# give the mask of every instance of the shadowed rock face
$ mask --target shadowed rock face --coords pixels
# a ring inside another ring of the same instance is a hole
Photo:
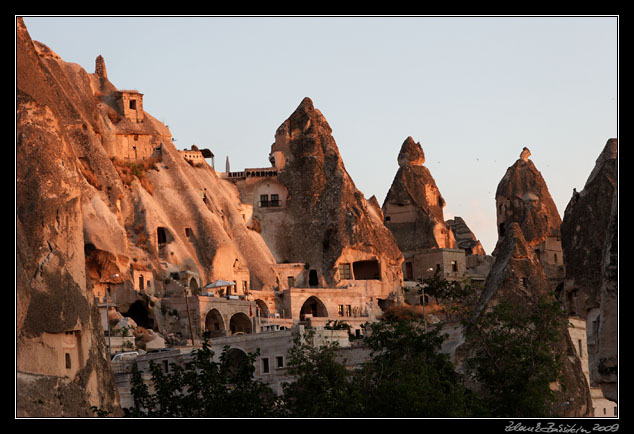
[[[428,168],[423,165],[425,158],[421,145],[409,137],[403,143],[398,156],[399,168],[387,194],[382,208],[386,219],[385,224],[393,233],[402,252],[409,252],[429,248],[455,248],[455,241],[451,229],[445,222],[443,216],[443,210],[445,202]]]
[[[618,232],[618,152],[617,139],[609,139],[596,161],[595,167],[588,178],[582,191],[574,193],[565,211],[561,229],[565,266],[564,299],[570,314],[585,319],[588,338],[591,381],[601,386],[606,398],[616,401],[618,345],[617,341],[618,329]]]
[[[609,139],[597,160],[595,166],[582,191],[574,193],[566,208],[561,228],[562,245],[566,267],[565,288],[567,305],[573,314],[585,319],[589,310],[600,307],[600,290],[603,278],[602,270],[603,252],[608,234],[607,231],[612,212],[612,202],[616,191],[618,178],[617,143],[616,139]]]
[[[402,256],[391,234],[383,225],[378,214],[366,200],[361,192],[357,189],[345,168],[329,125],[324,117],[309,98],[305,98],[287,120],[282,123],[276,132],[275,141],[271,148],[271,154],[282,153],[284,164],[277,180],[286,187],[288,194],[285,224],[275,234],[278,245],[284,246],[278,250],[285,252],[286,259],[291,262],[306,262],[310,268],[318,271],[320,285],[333,287],[337,282],[335,265],[344,250],[351,250],[378,260],[386,290],[396,290],[400,284]]]
[[[498,246],[498,254],[489,274],[476,311],[478,316],[502,300],[527,307],[536,305],[540,297],[553,298],[548,279],[534,251],[525,238],[519,223],[511,223],[506,236]],[[560,329],[560,337],[555,352],[561,355],[562,367],[562,378],[557,387],[557,399],[554,407],[565,417],[583,417],[592,415],[592,402],[589,388],[583,372],[580,360],[576,355],[574,345],[565,325]],[[467,357],[463,351],[459,357]]]
[[[560,231],[561,219],[542,176],[533,163],[529,158],[530,152],[525,147],[520,158],[509,168],[497,187],[496,196],[498,234],[499,238],[493,256],[497,256],[497,251],[505,236],[510,225],[514,222],[518,223],[527,242],[533,247],[545,242],[549,236],[558,236]]]

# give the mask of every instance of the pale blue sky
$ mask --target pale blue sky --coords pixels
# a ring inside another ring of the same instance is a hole
[[[109,79],[118,89],[136,89],[144,94],[144,110],[168,125],[180,149],[193,145],[208,147],[216,154],[216,168],[223,172],[227,154],[233,171],[248,167],[266,167],[276,128],[292,113],[304,97],[310,97],[329,122],[348,173],[367,198],[375,194],[382,205],[397,169],[397,153],[408,135],[422,144],[430,171],[447,203],[444,217],[462,216],[490,254],[497,239],[495,224],[495,191],[507,168],[515,162],[524,146],[530,147],[533,161],[545,179],[562,218],[573,189],[581,190],[608,138],[618,136],[618,18],[614,16],[466,17],[24,17],[24,21],[32,38],[46,44],[66,61],[76,63],[92,73],[96,56],[104,56]]]

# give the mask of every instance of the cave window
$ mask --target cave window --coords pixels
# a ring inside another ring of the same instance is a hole
[[[139,276],[139,290],[143,291],[144,289],[144,278],[141,274],[141,276]]]
[[[313,269],[312,268],[309,272],[309,286],[314,287],[316,287],[318,284],[318,278],[317,271]]]
[[[157,230],[157,238],[158,244],[165,244],[167,240],[167,238],[166,229],[163,227],[158,227]]]
[[[193,236],[193,232],[191,228],[185,228],[185,233],[188,238],[194,237]]]
[[[385,222],[389,222],[391,221],[391,217],[389,216],[385,216]]]
[[[499,235],[502,237],[506,236],[505,235],[505,227],[504,223],[500,223],[499,228]]]
[[[363,261],[358,261],[353,263],[353,272],[355,280],[380,280],[380,269],[379,264],[377,260],[365,260]]]
[[[91,243],[86,243],[84,247],[84,252],[86,257],[90,256],[92,252],[96,249],[95,245]]]
[[[558,257],[556,253],[554,255],[554,261],[556,265],[558,262]]]

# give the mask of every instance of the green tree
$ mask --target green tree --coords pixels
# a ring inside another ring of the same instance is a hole
[[[277,415],[278,409],[277,399],[271,389],[265,384],[254,379],[254,361],[258,353],[250,353],[239,359],[232,358],[228,347],[224,348],[219,361],[214,361],[214,355],[205,339],[201,349],[194,350],[191,365],[186,369],[179,365],[172,363],[168,374],[156,363],[150,363],[152,391],[144,382],[136,364],[132,368],[131,391],[134,401],[134,408],[123,409],[127,417],[271,417]]]
[[[559,379],[562,363],[555,349],[561,337],[561,333],[566,323],[564,311],[556,300],[544,297],[536,303],[514,303],[502,300],[479,318],[467,325],[466,341],[472,355],[465,363],[467,371],[482,389],[480,393],[487,402],[494,417],[551,417],[550,411],[556,395],[549,385]]]
[[[353,417],[358,415],[359,411],[357,407],[360,402],[352,375],[346,368],[344,362],[337,359],[338,344],[333,342],[316,345],[314,330],[309,330],[304,334],[295,333],[293,347],[289,350],[287,359],[288,373],[296,378],[291,382],[283,384],[283,402],[286,416],[315,418],[324,417]]]
[[[371,351],[371,359],[358,374],[358,381],[363,399],[363,410],[366,416],[377,417],[469,417],[484,414],[484,408],[477,398],[464,386],[462,377],[456,370],[448,355],[440,352],[444,338],[434,326],[426,332],[421,321],[398,318],[388,319],[367,325],[368,335],[365,340]]]
[[[478,285],[473,283],[469,280],[462,281],[452,280],[450,281],[442,277],[437,270],[433,277],[426,279],[422,282],[417,284],[417,289],[418,295],[424,293],[435,298],[437,303],[442,305],[445,316],[445,320],[461,320],[469,317],[476,303],[482,288]]]

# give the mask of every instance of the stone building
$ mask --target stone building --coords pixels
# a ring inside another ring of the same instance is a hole
[[[593,350],[589,344],[589,338],[586,329],[586,321],[578,317],[572,317],[568,319],[569,323],[568,331],[575,348],[576,353],[580,360],[586,380],[590,389],[594,417],[618,417],[617,403],[606,398],[603,394],[602,388],[592,384],[590,375],[589,358]],[[590,338],[594,338],[591,334]]]
[[[254,378],[268,384],[275,394],[282,394],[282,382],[292,382],[293,378],[288,372],[287,359],[288,351],[293,345],[294,338],[297,334],[304,335],[306,330],[301,324],[288,329],[261,333],[257,335],[249,335],[245,334],[214,338],[209,344],[217,362],[225,347],[229,347],[228,353],[229,359],[232,363],[236,363],[250,353],[260,352],[254,364]],[[177,364],[187,369],[191,364],[193,347],[174,347],[164,351],[150,352],[112,363],[115,374],[122,407],[128,408],[134,405],[131,389],[131,366],[136,363],[145,384],[152,390],[150,364],[153,363],[161,367],[166,374],[172,370],[172,364]],[[317,346],[330,342],[337,342],[341,351],[345,352],[345,360],[350,361],[349,366],[353,367],[366,357],[368,352],[361,349],[361,354],[351,354],[351,350],[360,349],[351,343],[348,332],[344,330],[333,330],[315,329],[314,342]]]

